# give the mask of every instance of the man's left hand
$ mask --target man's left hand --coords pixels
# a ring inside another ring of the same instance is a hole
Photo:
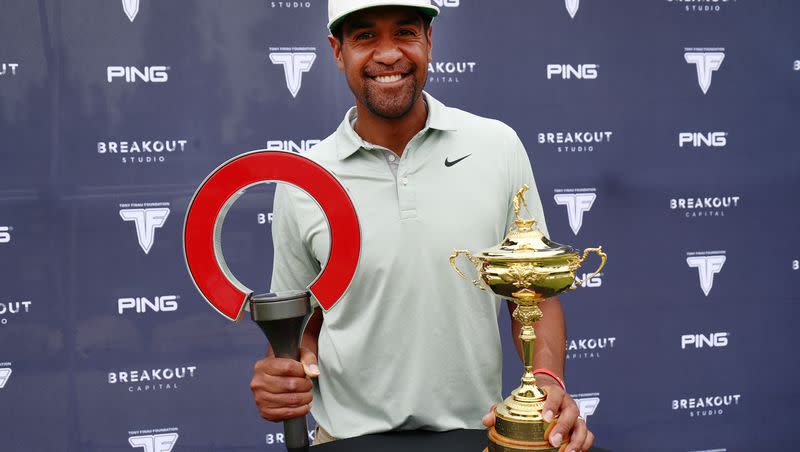
[[[558,447],[566,436],[571,440],[563,450],[570,452],[589,451],[594,441],[594,435],[588,430],[585,420],[579,417],[579,409],[572,397],[563,390],[559,383],[547,375],[537,374],[536,384],[546,392],[547,396],[543,410],[543,417],[546,422],[551,422],[555,416],[559,416],[557,423],[550,433],[549,441],[554,447]],[[494,405],[481,421],[487,427],[493,426],[495,422]]]

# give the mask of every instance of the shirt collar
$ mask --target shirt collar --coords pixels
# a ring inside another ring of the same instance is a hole
[[[344,160],[362,147],[367,148],[371,148],[375,146],[366,142],[356,133],[351,124],[357,116],[357,111],[356,107],[351,107],[346,114],[336,131],[337,153],[339,160]],[[423,95],[428,107],[428,113],[425,126],[422,131],[424,133],[431,129],[446,131],[456,131],[457,129],[453,116],[448,107],[443,104],[423,90]]]

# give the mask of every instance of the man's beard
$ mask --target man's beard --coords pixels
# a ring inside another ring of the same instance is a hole
[[[380,85],[375,80],[367,82],[363,86],[363,92],[358,95],[359,99],[371,113],[379,117],[387,119],[398,119],[408,114],[421,94],[422,87],[418,87],[418,81],[416,77],[417,67],[412,62],[412,66],[402,71],[405,77],[411,78],[411,82],[403,85],[398,94],[393,96],[380,93]],[[371,70],[365,70],[365,77],[370,77]]]
[[[392,96],[382,95],[375,89],[370,89],[375,86],[371,84],[365,88],[363,95],[362,101],[369,111],[377,116],[388,119],[395,119],[403,117],[410,112],[418,96],[417,87],[417,80],[412,77],[412,82],[408,87],[404,87],[397,96]]]

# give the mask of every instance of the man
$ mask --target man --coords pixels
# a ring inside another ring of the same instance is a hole
[[[363,245],[358,269],[349,290],[335,306],[323,313],[318,304],[305,332],[300,362],[268,356],[256,363],[251,388],[262,417],[275,422],[312,413],[319,424],[315,443],[390,430],[480,428],[483,413],[483,426],[495,423],[490,407],[501,399],[501,347],[497,325],[500,301],[457,278],[447,260],[454,247],[482,250],[501,242],[513,221],[512,196],[524,184],[529,184],[528,205],[546,234],[541,204],[527,155],[517,135],[507,125],[447,107],[423,91],[432,50],[430,21],[439,11],[426,0],[329,0],[329,39],[334,57],[354,95],[356,103],[336,131],[307,154],[337,175],[347,188],[359,214]],[[281,187],[276,192],[273,228],[275,255],[272,291],[308,287],[326,263],[330,242],[326,221],[314,202],[299,190]],[[570,434],[566,451],[587,450],[594,441],[574,402],[553,377],[537,373],[537,383],[548,392],[545,419],[561,416],[549,439],[556,446]],[[562,311],[557,298],[541,303],[545,316],[537,325],[535,365],[563,376],[565,338]],[[515,320],[512,332],[516,340],[520,326]]]

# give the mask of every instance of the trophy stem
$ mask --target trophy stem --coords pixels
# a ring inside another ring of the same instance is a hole
[[[524,374],[521,380],[521,385],[512,394],[512,398],[516,401],[526,406],[525,412],[530,410],[530,404],[541,401],[545,395],[541,389],[537,387],[535,377],[533,373],[534,357],[534,344],[536,337],[535,330],[533,324],[537,321],[541,319],[543,314],[538,305],[538,301],[524,295],[527,294],[519,294],[514,301],[518,303],[512,315],[517,320],[523,325],[519,336],[521,344],[523,362],[525,370]]]

